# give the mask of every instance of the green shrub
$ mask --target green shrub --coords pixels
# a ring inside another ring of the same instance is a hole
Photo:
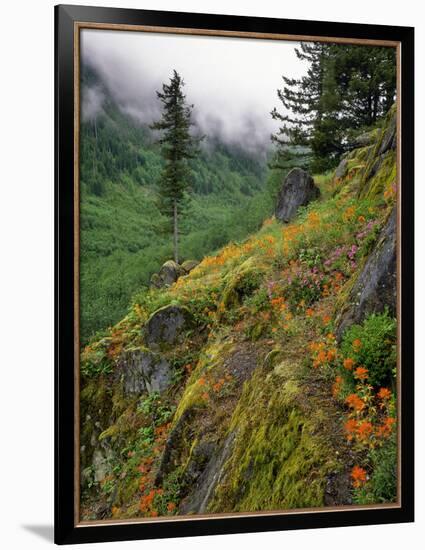
[[[397,495],[397,447],[396,430],[393,434],[382,447],[372,450],[369,456],[372,472],[370,479],[363,487],[355,490],[354,495],[355,502],[359,504],[374,504],[384,502],[394,502]]]
[[[356,366],[362,366],[368,368],[368,381],[373,386],[381,386],[390,384],[393,380],[393,376],[396,365],[396,320],[389,316],[388,311],[381,314],[372,314],[364,321],[362,325],[352,325],[344,334],[341,347],[344,358],[353,358]]]

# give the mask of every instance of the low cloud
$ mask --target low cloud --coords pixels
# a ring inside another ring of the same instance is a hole
[[[161,90],[163,82],[168,82],[174,69],[181,74],[185,82],[185,92],[189,103],[194,104],[193,118],[199,132],[211,139],[217,138],[226,143],[236,145],[249,150],[266,150],[270,145],[270,134],[277,130],[278,126],[269,114],[274,106],[280,107],[276,92],[282,85],[282,75],[297,77],[304,73],[306,65],[296,58],[294,50],[298,43],[283,41],[256,40],[216,37],[203,37],[116,31],[82,30],[82,62],[92,67],[99,76],[107,92],[111,95],[120,108],[142,124],[149,124],[158,119],[161,113],[156,91]],[[101,109],[106,95],[99,86],[89,86],[84,92],[82,100],[82,112],[85,119],[93,118]]]

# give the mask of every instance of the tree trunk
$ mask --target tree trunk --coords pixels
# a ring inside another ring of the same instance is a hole
[[[174,203],[173,209],[174,227],[173,235],[174,253],[174,260],[178,265],[178,221],[177,208],[177,204],[175,200]]]

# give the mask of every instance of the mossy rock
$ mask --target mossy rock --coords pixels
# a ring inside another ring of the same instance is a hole
[[[377,134],[377,139],[375,143],[367,157],[367,161],[364,169],[362,173],[359,188],[359,197],[374,198],[381,194],[388,183],[396,180],[396,155],[397,133],[397,124],[396,107],[394,104],[386,116],[384,124]]]
[[[396,315],[396,208],[394,207],[381,231],[376,243],[356,278],[352,278],[351,288],[345,293],[346,299],[344,304],[340,304],[341,310],[336,323],[337,327],[336,335],[339,341],[342,337],[344,331],[353,324],[359,324],[371,313],[381,313],[387,308],[391,315]]]
[[[182,341],[184,335],[194,324],[194,319],[191,313],[187,307],[178,305],[167,305],[153,312],[145,325],[142,332],[147,346],[154,350],[161,350]]]
[[[151,278],[150,282],[152,287],[159,288],[168,287],[175,283],[180,276],[187,274],[183,267],[178,264],[172,260],[168,260],[163,264],[158,273],[154,273]]]
[[[203,351],[196,367],[186,384],[185,389],[179,403],[173,419],[173,428],[175,427],[180,418],[187,410],[200,409],[205,408],[206,404],[203,396],[205,389],[203,385],[199,383],[200,379],[207,373],[214,370],[218,366],[222,364],[225,359],[230,353],[233,346],[231,342],[224,342],[218,341],[216,342],[211,342]]]
[[[189,273],[199,265],[199,262],[195,260],[185,260],[181,265],[182,270],[187,274]]]
[[[245,297],[251,295],[260,285],[263,278],[264,272],[263,268],[256,263],[256,257],[250,257],[244,262],[225,276],[224,281],[225,285],[221,301],[222,309],[227,310],[240,305]]]
[[[209,501],[208,512],[271,510],[323,506],[327,476],[336,466],[331,449],[320,435],[315,416],[308,415],[300,405],[304,389],[298,384],[299,368],[289,361],[276,363],[275,370],[267,375],[263,370],[257,371],[244,387],[243,392],[230,424],[229,433],[237,432],[230,457],[224,466],[221,479]]]

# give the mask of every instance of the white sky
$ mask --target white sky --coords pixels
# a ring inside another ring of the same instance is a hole
[[[281,76],[298,77],[305,73],[307,66],[296,57],[294,48],[298,43],[287,41],[158,34],[140,32],[108,31],[84,29],[81,38],[81,53],[83,62],[87,61],[97,69],[106,85],[121,107],[148,124],[159,116],[159,104],[154,91],[161,89],[162,82],[168,82],[173,70],[177,70],[184,78],[187,100],[195,105],[194,117],[202,132],[209,134],[217,134],[227,142],[242,142],[247,146],[269,143],[269,134],[277,130],[277,123],[271,119],[270,112],[274,106],[282,108],[275,91],[283,86]],[[93,105],[100,104],[101,95],[96,102],[93,93]]]

